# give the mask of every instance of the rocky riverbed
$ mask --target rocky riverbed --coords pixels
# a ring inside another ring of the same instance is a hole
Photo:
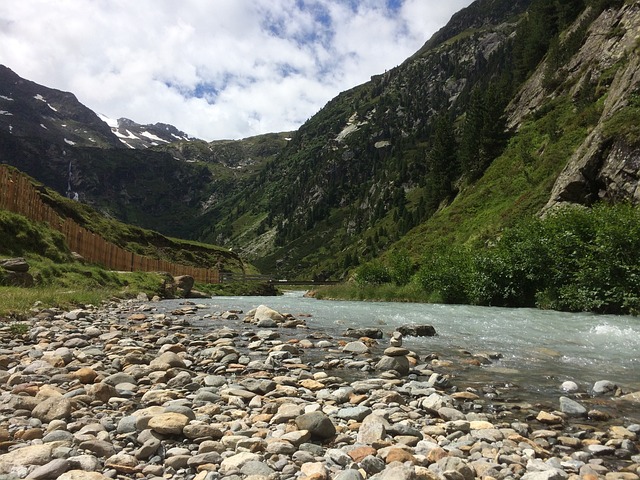
[[[380,339],[332,338],[306,327],[304,319],[262,308],[255,312],[212,312],[207,306],[188,303],[169,311],[140,297],[136,300],[68,311],[36,310],[24,324],[4,324],[0,329],[0,479],[54,479],[69,480],[132,479],[265,480],[286,479],[329,480],[508,479],[547,480],[577,478],[638,479],[640,473],[639,426],[633,419],[615,417],[616,405],[640,405],[640,395],[605,381],[599,382],[588,392],[580,392],[571,381],[558,386],[557,405],[499,404],[495,387],[472,389],[456,385],[454,362],[431,355],[422,358],[402,346],[402,334]],[[478,355],[476,369],[492,355]]]

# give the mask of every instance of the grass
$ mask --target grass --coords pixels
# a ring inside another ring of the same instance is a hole
[[[429,296],[419,285],[413,283],[403,286],[399,286],[391,284],[375,285],[361,285],[350,282],[337,285],[322,286],[315,290],[315,298],[323,300],[377,301],[388,302],[419,303],[432,303],[434,299]]]

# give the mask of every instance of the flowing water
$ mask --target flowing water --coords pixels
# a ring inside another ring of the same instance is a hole
[[[557,402],[562,382],[572,380],[578,384],[582,392],[588,392],[595,382],[601,380],[611,380],[627,391],[640,391],[640,318],[628,316],[611,316],[588,314],[574,314],[532,309],[513,309],[450,305],[333,301],[304,298],[300,292],[292,292],[279,297],[217,297],[197,302],[209,305],[212,311],[240,309],[245,312],[262,304],[281,312],[291,313],[295,316],[308,315],[305,319],[310,329],[338,338],[347,328],[376,327],[389,334],[398,326],[429,324],[434,326],[438,335],[434,337],[404,339],[404,345],[422,356],[436,354],[441,359],[454,361],[454,366],[450,372],[456,385],[481,389],[489,385],[508,388],[518,397],[513,400],[532,403]],[[484,352],[495,352],[501,354],[501,359],[480,367],[469,365],[471,355]],[[386,335],[382,345],[389,345]]]

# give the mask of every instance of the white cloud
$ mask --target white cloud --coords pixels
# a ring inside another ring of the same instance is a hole
[[[0,4],[0,62],[24,77],[50,87],[73,92],[89,108],[113,118],[126,117],[140,123],[165,122],[202,139],[241,138],[260,133],[295,129],[337,94],[399,64],[412,54],[458,10],[469,4],[471,0],[236,0],[92,0],[3,0]]]

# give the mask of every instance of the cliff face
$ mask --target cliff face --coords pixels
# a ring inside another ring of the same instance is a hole
[[[636,2],[615,9],[606,9],[589,25],[582,47],[552,75],[553,59],[550,53],[509,107],[509,126],[518,129],[528,114],[538,111],[555,98],[569,94],[574,101],[583,100],[594,102],[600,114],[599,121],[572,156],[556,181],[544,212],[563,203],[575,203],[588,205],[599,199],[614,201],[628,200],[640,204],[640,47],[640,5]],[[588,9],[565,35],[564,40],[588,21],[593,12]],[[558,87],[550,91],[548,84]]]

